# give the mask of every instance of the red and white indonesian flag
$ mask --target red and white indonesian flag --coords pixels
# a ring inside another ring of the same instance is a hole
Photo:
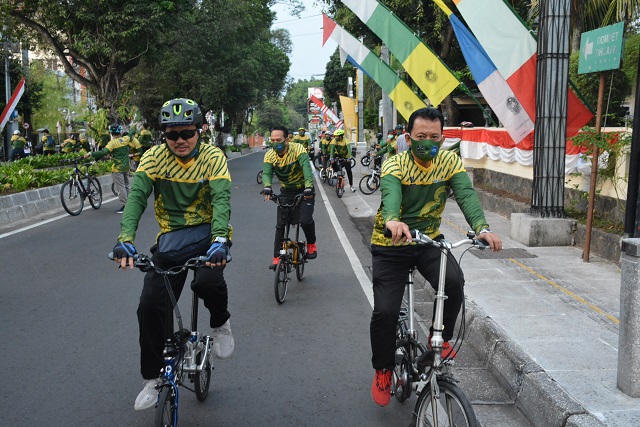
[[[12,113],[15,109],[24,92],[25,88],[25,81],[24,76],[18,84],[9,101],[5,107],[0,118],[0,132],[4,127]]]
[[[517,98],[530,117],[534,122],[536,115],[536,74],[537,42],[518,18],[502,0],[453,0],[465,21],[496,67],[505,78]],[[567,137],[573,136],[594,116],[572,90],[568,90]]]
[[[310,95],[310,99],[320,108],[322,113],[327,115],[330,119],[335,125],[338,129],[344,126],[342,121],[337,117],[335,113],[324,104],[320,99],[313,95]]]

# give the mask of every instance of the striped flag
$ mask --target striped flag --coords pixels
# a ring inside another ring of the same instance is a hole
[[[454,76],[442,62],[439,57],[424,44],[418,36],[387,8],[375,0],[342,0],[343,4],[354,12],[387,46],[392,54],[401,62],[403,67],[426,96],[433,106],[437,107],[442,101],[447,96],[460,84],[459,80]]]
[[[459,43],[461,50],[476,83],[483,96],[516,144],[523,140],[534,128],[534,124],[506,81],[476,39],[464,25],[441,0],[433,0],[442,9],[449,18]]]
[[[414,111],[420,108],[426,107],[426,105],[392,69],[374,53],[370,51],[367,47],[346,31],[335,22],[325,15],[323,15],[323,44],[330,38],[335,41],[346,54],[348,60],[361,69],[378,84],[394,103],[399,113],[407,120]]]
[[[12,113],[16,107],[24,92],[25,88],[25,79],[26,78],[22,77],[11,97],[9,101],[5,107],[0,118],[0,132],[4,127]]]
[[[502,0],[453,0],[466,22],[497,68],[502,74],[530,117],[535,121],[536,77],[537,42],[518,18]],[[567,137],[573,136],[593,117],[593,113],[583,104],[574,92],[568,89]]]
[[[335,125],[337,129],[343,128],[343,122],[337,117],[335,113],[324,104],[320,99],[313,95],[310,95],[310,99],[320,108],[323,115],[327,115],[330,119]]]

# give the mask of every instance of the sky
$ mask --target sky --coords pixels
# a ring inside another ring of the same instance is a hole
[[[289,76],[294,80],[309,80],[314,76],[321,79],[324,75],[327,62],[338,46],[333,40],[328,40],[323,48],[322,43],[322,9],[318,6],[313,6],[314,0],[302,0],[306,10],[300,14],[300,18],[290,15],[289,9],[277,4],[271,9],[276,11],[277,15],[272,28],[285,28],[289,30],[293,46]]]

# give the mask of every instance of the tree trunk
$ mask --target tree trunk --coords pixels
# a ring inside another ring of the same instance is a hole
[[[445,126],[455,126],[458,122],[459,112],[457,104],[453,99],[453,95],[449,94],[443,101],[440,107],[443,114],[446,118],[445,122]],[[439,56],[445,61],[450,51],[454,35],[453,26],[448,25]]]

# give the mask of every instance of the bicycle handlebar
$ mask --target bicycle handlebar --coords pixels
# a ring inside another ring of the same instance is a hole
[[[442,249],[448,249],[448,250],[459,247],[466,244],[473,246],[478,249],[483,250],[490,247],[487,241],[476,237],[475,232],[471,231],[467,233],[467,239],[463,239],[457,242],[452,243],[443,239],[437,241],[432,239],[427,235],[417,230],[411,230],[412,242],[430,245]],[[392,237],[391,231],[385,227],[384,236],[388,238]]]
[[[281,207],[286,208],[291,208],[296,206],[299,205],[303,197],[304,197],[303,194],[299,194],[294,197],[294,199],[293,203],[289,204],[283,204],[279,202],[279,197],[275,193],[270,196],[270,200],[277,204]]]
[[[159,274],[176,275],[182,272],[186,269],[192,269],[206,267],[205,263],[209,260],[206,256],[200,256],[188,259],[183,265],[174,266],[164,270],[156,266],[150,257],[144,254],[138,253],[133,255],[134,262],[134,266],[145,272],[151,269]],[[109,252],[108,258],[114,261],[113,252]],[[227,257],[227,263],[232,260],[230,253]]]

